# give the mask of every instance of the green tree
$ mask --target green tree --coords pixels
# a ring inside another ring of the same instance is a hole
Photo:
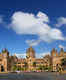
[[[24,69],[27,70],[28,66],[27,62],[24,62]]]
[[[61,61],[62,70],[66,69],[66,58],[63,58]]]
[[[61,65],[64,66],[65,65],[66,67],[66,58],[63,58],[61,61]]]
[[[42,70],[43,69],[42,65],[39,65],[38,70]]]
[[[36,62],[33,62],[33,67],[36,67]]]
[[[17,66],[15,65],[13,66],[12,67],[12,71],[16,71],[17,70]]]

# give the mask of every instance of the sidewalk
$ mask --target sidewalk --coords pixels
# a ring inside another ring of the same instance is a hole
[[[8,74],[8,72],[0,72],[0,74]]]
[[[66,70],[62,72],[62,74],[66,74]]]

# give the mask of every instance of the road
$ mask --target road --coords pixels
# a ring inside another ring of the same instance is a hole
[[[60,75],[57,74],[56,76],[56,73],[48,72],[37,73],[35,72],[30,72],[32,73],[27,73],[17,74],[13,73],[7,74],[0,74],[0,80],[66,80],[66,74]]]

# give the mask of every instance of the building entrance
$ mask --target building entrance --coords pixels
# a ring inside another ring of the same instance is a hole
[[[4,68],[2,64],[1,67],[1,72],[4,72]]]

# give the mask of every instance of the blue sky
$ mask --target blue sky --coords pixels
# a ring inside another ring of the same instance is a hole
[[[0,53],[3,48],[7,48],[11,54],[17,53],[18,54],[24,54],[26,53],[26,49],[30,46],[32,46],[35,50],[37,54],[46,54],[50,52],[51,52],[52,48],[56,48],[58,51],[63,47],[66,52],[66,0],[50,0],[52,1],[48,0],[9,0],[3,1],[5,0],[0,0]]]

